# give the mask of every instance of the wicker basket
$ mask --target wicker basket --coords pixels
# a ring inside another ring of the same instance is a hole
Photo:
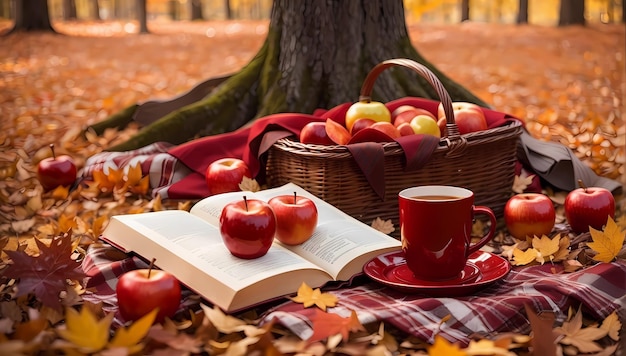
[[[490,207],[498,217],[502,216],[504,206],[511,195],[515,169],[517,143],[522,130],[521,124],[515,120],[503,126],[483,131],[460,135],[455,123],[451,99],[442,84],[430,70],[418,63],[405,59],[393,59],[382,62],[373,68],[366,78],[361,90],[361,99],[369,99],[375,79],[383,70],[392,66],[399,66],[411,69],[425,78],[438,93],[447,117],[447,137],[441,139],[429,162],[421,169],[405,172],[404,152],[397,142],[381,143],[384,153],[385,198],[381,199],[370,186],[347,148],[339,145],[327,146],[301,143],[290,138],[279,139],[269,150],[266,167],[268,186],[277,186],[290,182],[295,183],[317,196],[363,222],[369,224],[378,217],[385,220],[391,219],[397,230],[391,235],[398,236],[398,192],[407,187],[433,184],[465,187],[475,192],[475,205],[485,205]]]

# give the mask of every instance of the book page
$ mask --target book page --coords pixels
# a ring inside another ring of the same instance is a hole
[[[233,256],[223,243],[218,227],[213,226],[186,212],[178,210],[168,210],[160,212],[118,216],[113,217],[162,247],[193,265],[204,273],[209,274],[234,290],[238,290],[274,275],[302,269],[321,269],[315,265],[277,244],[272,245],[268,253],[261,257],[249,260]],[[149,247],[137,239],[129,241],[113,241],[128,249],[133,251],[148,259],[152,256],[154,247]],[[173,271],[176,267],[171,265],[165,268],[164,263],[169,265],[169,261],[157,260],[155,264],[161,268]],[[106,239],[112,239],[117,234],[110,234]]]
[[[273,197],[280,195],[293,195],[294,191],[298,196],[305,196],[314,201],[318,210],[318,224],[312,237],[301,245],[284,247],[311,261],[325,270],[336,279],[345,280],[360,272],[364,263],[378,254],[398,249],[402,246],[399,241],[390,236],[378,231],[350,216],[328,203],[318,198],[295,184],[289,183],[280,187],[254,192],[239,192],[222,194],[206,198],[195,204],[190,212],[218,226],[221,209],[228,203],[232,201],[242,199],[244,195],[249,199],[259,199],[268,201]]]

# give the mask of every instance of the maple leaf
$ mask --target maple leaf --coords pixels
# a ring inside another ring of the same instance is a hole
[[[90,308],[83,306],[79,312],[73,308],[67,308],[65,318],[65,328],[60,327],[56,329],[59,336],[68,341],[72,347],[76,348],[85,353],[92,353],[104,349],[109,340],[109,331],[114,314],[110,313],[100,320],[92,313]]]
[[[32,293],[45,305],[60,310],[61,306],[59,299],[60,292],[67,290],[66,280],[80,280],[86,276],[80,268],[80,264],[71,258],[74,250],[70,234],[65,234],[51,239],[49,247],[39,240],[35,239],[39,252],[37,256],[32,256],[22,251],[5,251],[12,261],[3,272],[6,277],[18,280],[17,287],[17,297]]]
[[[590,227],[590,232],[593,242],[586,243],[590,248],[597,253],[592,258],[597,261],[609,263],[618,256],[624,244],[624,241],[626,234],[622,232],[613,219],[609,216],[605,227],[603,231],[600,231]]]
[[[258,183],[255,179],[244,176],[242,180],[238,185],[241,191],[245,191],[256,192],[261,190],[260,186]]]
[[[383,220],[379,217],[376,218],[376,219],[372,221],[371,226],[373,228],[385,234],[389,234],[395,231],[395,228],[392,221],[390,219],[388,220]]]
[[[564,336],[559,342],[565,345],[571,345],[577,348],[581,353],[588,353],[601,351],[602,349],[595,341],[602,338],[608,334],[608,329],[599,328],[596,326],[583,327],[582,314],[580,308],[577,313],[568,321],[564,322],[561,326],[554,329],[555,332]]]
[[[328,313],[319,309],[316,309],[316,314],[311,318],[313,329],[313,334],[307,339],[307,343],[310,344],[327,338],[334,335],[341,334],[344,341],[348,339],[350,332],[354,331],[365,330],[358,318],[356,313],[353,309],[350,316],[345,318],[333,313]]]
[[[468,354],[457,345],[451,343],[441,336],[436,334],[435,339],[433,344],[427,348],[429,356],[464,356]]]
[[[600,327],[602,329],[606,330],[609,337],[617,342],[619,339],[619,334],[621,330],[622,325],[615,311],[604,319]]]
[[[137,353],[143,349],[144,345],[139,342],[146,336],[154,321],[158,312],[158,309],[154,309],[149,313],[137,320],[127,327],[123,327],[117,330],[113,338],[108,345],[109,348],[123,348],[127,349],[129,354],[133,354]]]
[[[512,189],[514,192],[519,194],[524,192],[528,186],[530,186],[533,182],[535,175],[529,175],[525,172],[523,172],[519,175],[515,175]]]
[[[303,282],[299,288],[295,297],[291,298],[291,300],[297,303],[301,303],[306,308],[310,307],[314,305],[320,309],[325,311],[327,307],[332,307],[336,306],[338,300],[336,296],[330,293],[322,293],[319,288],[313,289],[305,283]]]
[[[542,264],[546,261],[546,257],[548,260],[552,260],[552,255],[558,251],[559,251],[559,241],[560,239],[556,237],[552,239],[545,235],[542,235],[541,238],[535,236],[532,241],[532,245],[534,249],[538,252],[537,257],[537,261]]]
[[[539,252],[532,248],[527,249],[524,251],[516,247],[513,250],[513,260],[517,266],[530,264],[536,260]]]

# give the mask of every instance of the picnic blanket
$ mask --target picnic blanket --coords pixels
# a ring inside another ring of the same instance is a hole
[[[507,276],[491,285],[468,296],[435,298],[419,294],[408,294],[391,289],[362,276],[349,286],[330,291],[338,297],[339,305],[327,310],[347,318],[353,309],[362,324],[384,322],[427,342],[433,342],[434,335],[438,334],[451,341],[466,345],[472,335],[508,332],[528,333],[531,328],[523,305],[528,305],[538,313],[545,312],[554,313],[559,323],[566,319],[570,307],[581,308],[588,317],[601,320],[616,310],[621,321],[626,319],[626,261],[618,261],[611,263],[600,263],[572,273],[564,273],[559,265],[549,264],[514,268]],[[115,286],[120,275],[127,271],[148,266],[141,259],[123,254],[109,245],[90,245],[82,267],[89,278],[84,299],[96,302],[102,301],[107,311],[116,311]],[[312,320],[316,313],[315,308],[305,308],[300,304],[288,300],[283,303],[262,311],[261,324],[274,319],[304,340],[312,335]],[[182,308],[199,302],[197,298],[189,298],[191,291],[185,291]],[[441,324],[442,319],[449,316],[449,320]]]
[[[313,114],[287,113],[272,114],[258,119],[250,125],[228,133],[200,138],[177,146],[164,142],[158,142],[136,150],[124,152],[102,152],[88,158],[79,178],[90,180],[95,170],[123,169],[140,163],[143,175],[149,175],[153,196],[159,195],[164,199],[201,199],[209,195],[205,180],[205,171],[209,164],[218,159],[226,157],[242,158],[248,165],[252,174],[260,183],[264,183],[264,155],[277,139],[299,134],[303,126],[312,121],[324,121],[329,118],[341,124],[345,124],[345,114],[351,103],[344,103],[328,110],[319,108]],[[540,190],[540,178],[561,189],[570,190],[576,188],[578,179],[583,179],[587,186],[602,186],[617,194],[622,188],[619,182],[598,176],[574,155],[572,151],[558,143],[544,142],[533,138],[524,130],[518,157],[518,172],[523,169],[536,175],[532,187]],[[365,142],[347,146],[372,187],[380,196],[384,196],[384,160],[371,158],[376,154],[382,154],[379,143]],[[419,169],[427,163],[432,153],[437,147],[439,140],[429,135],[412,135],[395,139],[404,150],[407,169]],[[439,103],[433,100],[411,97],[405,97],[384,104],[392,111],[403,104],[424,108],[436,114]],[[489,128],[497,127],[517,118],[507,114],[484,108]]]

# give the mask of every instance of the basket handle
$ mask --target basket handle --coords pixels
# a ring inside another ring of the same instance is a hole
[[[421,64],[409,59],[398,58],[386,60],[376,65],[368,74],[363,82],[360,94],[359,101],[363,101],[367,102],[371,101],[371,93],[376,79],[381,72],[386,69],[393,66],[401,66],[411,69],[423,77],[434,88],[438,95],[442,104],[446,119],[447,137],[455,139],[461,136],[455,121],[452,103],[451,99],[447,91],[439,79],[428,68]]]

